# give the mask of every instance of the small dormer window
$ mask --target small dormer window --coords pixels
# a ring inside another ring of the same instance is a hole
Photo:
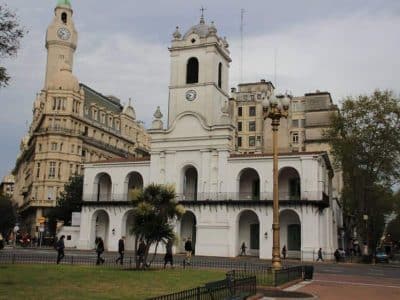
[[[191,40],[191,44],[192,42],[194,44],[196,41],[195,37],[194,39],[193,37]]]

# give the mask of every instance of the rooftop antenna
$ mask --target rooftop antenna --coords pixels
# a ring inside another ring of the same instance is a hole
[[[274,83],[276,89],[277,86],[277,58],[278,52],[277,48],[274,48]]]
[[[241,11],[241,23],[240,28],[241,42],[241,46],[240,63],[240,83],[243,83],[243,35],[244,23],[244,19],[245,9],[242,8]]]

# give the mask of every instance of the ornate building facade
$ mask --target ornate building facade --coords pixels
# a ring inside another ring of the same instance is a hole
[[[46,38],[47,60],[45,81],[43,89],[38,93],[33,106],[33,119],[28,133],[21,141],[20,150],[13,173],[15,174],[15,184],[14,201],[19,205],[23,223],[21,227],[34,234],[38,224],[38,218],[46,215],[46,210],[50,209],[55,206],[57,198],[72,175],[83,175],[83,163],[114,158],[128,158],[148,156],[149,146],[149,137],[144,127],[136,119],[135,111],[130,102],[125,106],[121,104],[119,99],[113,96],[106,96],[79,82],[72,72],[75,51],[77,47],[78,34],[74,26],[73,13],[69,0],[59,0],[55,10],[55,16],[47,30]]]
[[[107,249],[116,251],[119,237],[127,235],[126,248],[132,250],[134,238],[129,232],[133,222],[131,191],[142,188],[150,183],[173,184],[178,194],[178,200],[187,210],[182,219],[174,223],[180,242],[174,251],[182,252],[185,240],[190,237],[198,255],[238,256],[243,242],[248,246],[249,254],[268,259],[272,254],[272,174],[273,162],[272,155],[263,151],[263,137],[268,129],[263,129],[262,102],[252,105],[237,104],[229,95],[229,69],[231,61],[228,42],[219,36],[213,23],[207,24],[202,16],[199,23],[193,26],[182,35],[178,27],[173,34],[170,48],[171,72],[169,88],[168,121],[165,127],[159,107],[155,112],[152,127],[149,131],[151,138],[151,157],[137,159],[113,159],[103,162],[85,164],[84,190],[83,195],[84,203],[81,214],[80,236],[76,246],[81,249],[93,249],[96,236],[103,237]],[[341,225],[341,210],[333,196],[332,182],[334,174],[327,151],[299,151],[282,152],[279,159],[280,245],[287,245],[288,256],[312,260],[314,251],[321,247],[330,254],[338,247],[338,230]],[[243,122],[255,122],[255,147],[259,147],[257,153],[244,144],[237,149],[238,130],[237,125],[240,116]],[[256,91],[266,97],[273,93],[273,85],[263,81]],[[241,91],[253,89],[248,85],[240,85]],[[242,109],[242,116],[235,115],[240,105]],[[246,154],[240,153],[246,146]]]

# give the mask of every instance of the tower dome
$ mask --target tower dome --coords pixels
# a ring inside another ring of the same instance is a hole
[[[57,7],[60,6],[66,6],[70,8],[71,8],[71,5],[70,0],[58,0],[57,3]]]
[[[217,30],[213,22],[210,25],[206,23],[203,16],[201,16],[199,24],[193,26],[185,33],[183,38],[185,39],[186,38],[191,34],[193,33],[197,34],[200,38],[205,38],[209,36],[209,35],[213,35],[217,33]]]
[[[79,91],[80,87],[79,88],[79,83],[77,79],[72,73],[71,67],[68,65],[64,63],[60,69],[55,75],[52,80],[51,79],[47,88],[50,90],[58,90]]]

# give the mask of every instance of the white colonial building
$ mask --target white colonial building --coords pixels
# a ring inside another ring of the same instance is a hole
[[[176,231],[181,243],[175,250],[182,251],[184,242],[188,237],[192,238],[196,255],[201,255],[234,257],[240,254],[240,245],[245,241],[249,254],[267,259],[272,257],[272,154],[237,154],[235,145],[236,127],[233,122],[228,90],[229,67],[231,60],[226,39],[218,36],[214,24],[206,24],[202,16],[199,24],[192,27],[182,36],[177,27],[170,49],[171,57],[171,72],[169,92],[168,122],[164,129],[161,112],[157,107],[151,131],[151,156],[147,158],[125,159],[116,159],[85,165],[84,188],[84,204],[81,215],[81,227],[78,249],[93,249],[96,235],[103,237],[107,250],[117,250],[118,240],[121,236],[127,236],[126,249],[133,249],[135,239],[129,232],[132,222],[131,190],[143,187],[151,183],[174,184],[181,204],[185,206],[186,212],[182,219],[176,222]],[[279,160],[279,187],[281,246],[286,245],[289,256],[312,260],[313,251],[321,247],[330,254],[337,248],[341,211],[332,198],[332,169],[327,152],[300,152],[295,153],[281,153]]]

